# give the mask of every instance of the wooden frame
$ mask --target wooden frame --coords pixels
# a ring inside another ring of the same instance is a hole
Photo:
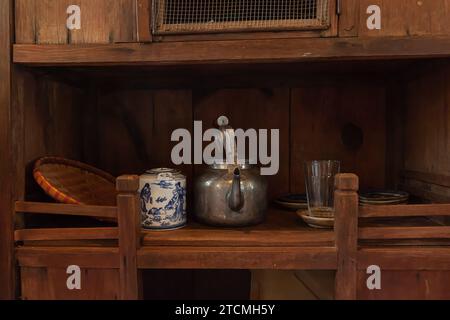
[[[412,246],[399,248],[374,247],[358,244],[359,240],[420,239],[450,238],[448,227],[358,227],[358,218],[450,215],[450,205],[417,205],[366,207],[358,207],[358,176],[351,174],[339,174],[336,179],[336,192],[335,197],[336,217],[335,232],[307,229],[295,232],[271,231],[266,232],[279,232],[277,237],[267,237],[265,229],[233,230],[222,230],[216,235],[207,229],[187,229],[169,233],[150,233],[141,231],[139,221],[138,176],[125,176],[118,178],[117,187],[119,193],[117,207],[79,206],[78,214],[118,218],[119,228],[19,230],[15,232],[15,240],[23,244],[16,249],[18,262],[21,268],[27,271],[38,267],[63,268],[70,264],[76,263],[86,269],[118,269],[119,299],[138,299],[141,295],[139,269],[224,269],[274,269],[287,270],[298,269],[337,270],[335,296],[337,300],[357,300],[358,274],[375,257],[385,270],[437,270],[450,271],[450,250],[444,247],[434,248],[420,248]],[[75,206],[17,202],[16,212],[76,214]],[[95,242],[109,240],[118,240],[118,246],[95,246]],[[79,240],[75,247],[71,241]],[[94,241],[87,248],[88,240]],[[28,278],[24,281],[39,281]]]
[[[15,191],[14,181],[11,177],[11,172],[15,172],[15,162],[12,155],[12,125],[10,118],[12,112],[11,107],[12,102],[11,99],[12,77],[11,53],[13,38],[12,26],[13,8],[13,0],[5,0],[0,2],[0,46],[2,49],[0,56],[0,78],[2,79],[0,87],[0,188],[2,191],[0,194],[0,230],[3,230],[0,234],[0,283],[2,283],[2,288],[0,291],[0,299],[9,299],[14,297],[15,291],[14,283],[15,281],[13,256],[12,252],[14,219],[11,196]]]

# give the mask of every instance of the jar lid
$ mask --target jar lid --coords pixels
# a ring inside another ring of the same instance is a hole
[[[147,170],[145,174],[140,177],[152,180],[166,180],[181,181],[186,179],[184,175],[179,170],[167,168],[154,168],[156,169]]]
[[[179,174],[181,174],[181,171],[175,169],[167,168],[153,168],[155,169],[147,170],[146,173],[149,174],[156,175],[164,173]]]

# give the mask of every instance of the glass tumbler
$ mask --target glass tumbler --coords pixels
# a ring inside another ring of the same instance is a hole
[[[340,161],[328,160],[320,161],[316,160],[314,161],[309,161],[305,162],[305,177],[309,214],[310,216],[320,218],[329,218],[334,217],[334,183],[335,177],[340,171]]]

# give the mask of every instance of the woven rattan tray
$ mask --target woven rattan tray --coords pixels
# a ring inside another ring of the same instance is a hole
[[[38,160],[35,164],[33,175],[36,181],[49,196],[59,202],[67,204],[116,206],[116,199],[115,178],[111,175],[101,170],[86,164],[77,161],[55,157],[46,157]]]

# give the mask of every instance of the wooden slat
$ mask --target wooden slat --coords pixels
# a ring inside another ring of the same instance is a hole
[[[337,269],[335,287],[336,299],[341,300],[352,300],[356,299],[356,290],[357,286],[356,279],[356,268],[358,220],[358,196],[357,192],[359,187],[359,181],[357,176],[353,174],[337,174],[335,181],[336,188],[334,201],[335,211],[335,225],[337,256]]]
[[[140,246],[140,210],[138,194],[139,184],[139,176],[122,176],[117,179],[117,190],[119,193],[117,197],[117,202],[119,214],[118,218],[119,228],[119,247],[120,269],[120,299],[125,300],[136,300],[139,296],[139,286],[137,264],[137,251]]]
[[[360,0],[340,0],[341,6],[341,13],[339,17],[339,37],[354,37],[358,35],[359,28],[360,14]]]
[[[58,229],[33,229],[15,230],[15,241],[40,241],[63,240],[93,240],[118,239],[118,228],[62,228]]]
[[[85,248],[79,247],[20,247],[16,249],[16,256],[19,266],[30,267],[57,267],[66,268],[71,265],[77,265],[83,268],[119,268],[119,261],[118,248],[92,247]]]
[[[377,265],[383,270],[450,270],[450,248],[436,247],[429,248],[413,247],[406,247],[392,248],[383,247],[379,248],[363,248],[358,251],[358,270],[366,270],[369,265]]]
[[[297,247],[301,246],[305,247],[322,246],[333,246],[334,242],[334,233],[331,231],[326,231],[316,230],[299,226],[299,230],[249,230],[229,230],[205,228],[199,229],[191,229],[187,228],[163,233],[159,232],[144,232],[143,245],[146,246],[202,246],[207,245],[211,247],[219,247],[223,246],[234,247]]]
[[[281,269],[286,270],[303,269],[307,270],[314,269],[331,270],[336,269],[336,251],[334,247],[307,248],[273,248],[267,247],[263,248],[247,247],[236,248],[224,247],[217,248],[213,247],[142,247],[138,252],[138,267],[142,269],[160,269],[164,268],[173,269]]]
[[[15,211],[22,213],[48,214],[61,215],[88,216],[94,217],[105,218],[117,219],[117,207],[101,206],[95,206],[73,205],[62,204],[44,203],[28,202],[18,201],[15,205]]]
[[[152,36],[150,23],[151,19],[151,0],[137,0],[137,34],[138,42],[152,42]]]
[[[389,227],[359,228],[359,239],[365,240],[382,239],[450,239],[450,227],[438,226],[434,227]]]
[[[0,218],[0,299],[13,299],[15,294],[14,283],[13,240],[13,233],[14,221],[12,196],[14,192],[16,165],[12,152],[14,145],[12,142],[12,128],[11,119],[13,116],[11,96],[11,90],[12,86],[11,77],[11,55],[10,55],[13,39],[11,28],[13,24],[13,0],[4,0],[0,2],[0,48],[1,48],[0,61],[0,137]]]
[[[406,217],[429,216],[450,216],[450,204],[432,204],[428,205],[402,205],[380,206],[365,206],[359,207],[359,217],[365,218],[386,217]]]
[[[335,38],[278,39],[264,40],[248,40],[175,42],[144,44],[88,45],[14,45],[14,62],[23,64],[40,65],[114,65],[146,64],[150,65],[167,64],[173,65],[188,64],[223,63],[237,63],[291,62],[300,61],[362,59],[425,58],[450,57],[450,37],[421,37],[417,38],[360,39],[352,38],[343,39]]]

